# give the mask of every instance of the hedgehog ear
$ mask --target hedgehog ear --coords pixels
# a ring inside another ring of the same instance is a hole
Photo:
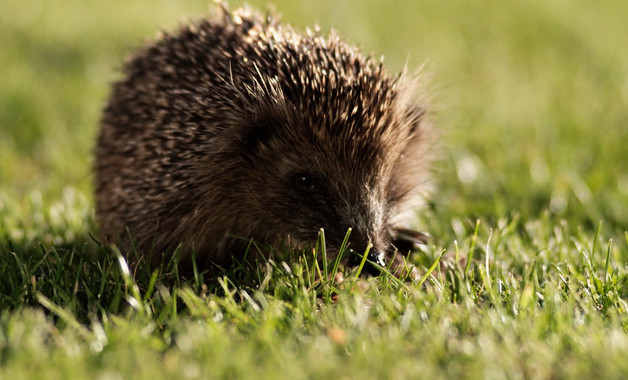
[[[273,128],[271,122],[257,122],[248,126],[244,136],[242,150],[249,155],[257,155],[263,147],[268,145],[268,143],[272,136],[272,132]]]
[[[408,111],[408,117],[410,125],[410,128],[408,132],[408,136],[412,138],[420,134],[421,126],[424,122],[425,116],[427,113],[427,108],[423,105],[417,104],[413,104]]]

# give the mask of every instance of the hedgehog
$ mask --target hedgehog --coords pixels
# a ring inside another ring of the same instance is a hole
[[[317,28],[300,32],[268,15],[264,16],[245,6],[231,13],[224,5],[210,17],[183,24],[174,33],[164,33],[138,51],[125,63],[122,79],[114,83],[102,116],[95,152],[95,190],[96,216],[104,241],[117,244],[123,252],[138,251],[142,259],[154,266],[177,250],[183,261],[194,259],[200,268],[227,266],[244,259],[253,240],[269,247],[313,247],[323,228],[328,258],[335,259],[349,230],[348,246],[358,259],[366,251],[374,269],[388,265],[424,239],[424,234],[408,229],[416,210],[426,199],[435,139],[426,101],[418,93],[421,75],[388,74],[383,64],[350,45],[332,31],[325,38]],[[261,249],[255,254],[264,257],[274,251]]]

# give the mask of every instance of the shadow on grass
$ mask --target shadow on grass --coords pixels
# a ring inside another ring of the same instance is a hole
[[[0,310],[12,310],[28,307],[43,307],[52,312],[59,307],[69,311],[81,323],[108,315],[124,314],[139,308],[151,315],[162,313],[165,307],[172,312],[181,312],[188,307],[183,299],[177,302],[177,295],[191,292],[203,299],[211,296],[237,298],[235,302],[244,302],[248,292],[264,291],[280,299],[289,300],[310,290],[313,297],[331,301],[340,260],[330,263],[317,261],[324,249],[317,247],[308,253],[286,249],[282,252],[273,252],[268,256],[273,258],[258,257],[258,261],[242,261],[225,268],[217,267],[199,268],[181,264],[178,259],[180,250],[163,256],[159,267],[152,267],[140,259],[136,251],[123,256],[116,246],[104,246],[91,235],[77,237],[75,241],[56,245],[29,243],[0,242],[0,306]]]
[[[107,250],[90,240],[88,236],[79,238],[74,242],[51,246],[42,244],[5,242],[0,244],[0,276],[4,279],[0,284],[0,310],[15,309],[22,307],[31,307],[40,305],[38,298],[41,294],[55,304],[69,309],[82,319],[91,313],[108,312],[119,312],[124,306],[125,283],[122,279],[119,264]]]

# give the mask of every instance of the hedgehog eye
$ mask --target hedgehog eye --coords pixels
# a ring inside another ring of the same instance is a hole
[[[315,192],[318,188],[317,184],[317,180],[313,177],[306,173],[299,173],[294,176],[293,182],[297,188],[302,191],[309,192]]]

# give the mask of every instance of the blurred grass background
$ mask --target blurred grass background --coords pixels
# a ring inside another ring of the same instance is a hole
[[[283,20],[301,29],[318,23],[325,33],[334,27],[350,42],[359,44],[365,52],[384,56],[391,71],[401,71],[406,64],[411,71],[425,63],[432,74],[434,107],[439,125],[445,130],[445,153],[438,172],[440,189],[433,202],[443,215],[482,216],[490,219],[517,214],[534,217],[544,213],[591,227],[601,220],[611,233],[621,234],[628,224],[628,150],[625,146],[628,136],[628,2],[621,0],[589,1],[447,1],[330,1],[273,1]],[[78,194],[90,203],[92,150],[97,130],[100,111],[124,57],[161,29],[171,29],[187,17],[205,16],[213,6],[209,1],[124,1],[90,2],[71,0],[44,1],[30,0],[0,2],[0,212],[3,203],[41,196],[46,201],[59,199],[66,188],[78,189]],[[256,8],[267,9],[266,1],[248,1]],[[244,2],[230,1],[231,9]]]
[[[423,274],[446,251],[475,256],[466,267],[452,268],[439,277],[424,277],[427,285],[395,283],[387,276],[362,280],[349,271],[342,284],[303,270],[303,260],[273,263],[245,273],[262,281],[254,286],[237,284],[237,270],[217,281],[181,280],[176,271],[140,272],[134,280],[110,251],[88,240],[92,229],[91,158],[100,112],[124,57],[161,29],[170,30],[187,17],[205,16],[213,5],[207,1],[154,1],[2,0],[0,10],[0,378],[278,378],[590,378],[626,378],[628,345],[627,296],[628,162],[628,3],[624,0],[585,1],[551,0],[476,1],[274,0],[282,19],[300,29],[319,23],[324,32],[332,28],[377,57],[383,54],[391,71],[429,67],[436,122],[443,130],[443,156],[437,171],[439,189],[423,216],[422,224],[434,237],[427,248],[411,258]],[[266,9],[265,1],[250,1],[254,7]],[[233,9],[243,1],[230,1]]]

